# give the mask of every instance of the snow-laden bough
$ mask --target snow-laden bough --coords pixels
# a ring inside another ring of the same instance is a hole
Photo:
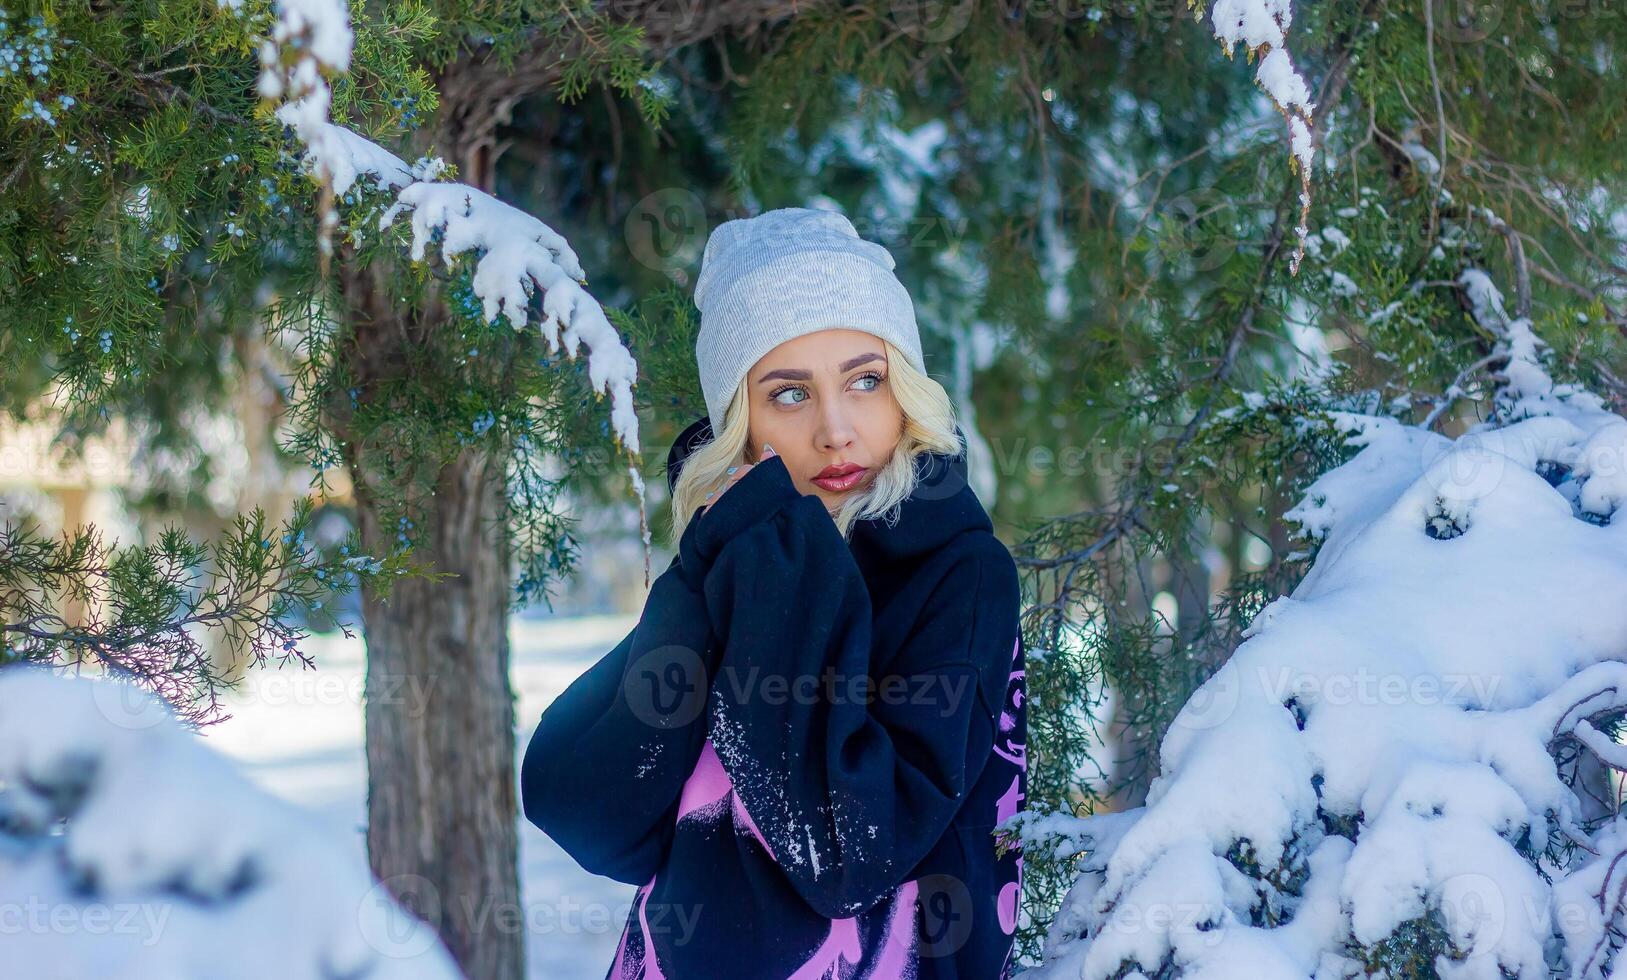
[[[335,193],[342,195],[359,179],[370,178],[375,189],[395,192],[395,201],[379,216],[378,229],[387,230],[405,213],[411,212],[411,260],[424,262],[429,244],[439,242],[441,259],[446,262],[470,253],[476,255],[471,287],[490,323],[505,314],[516,331],[529,326],[529,301],[541,289],[541,331],[550,351],[576,357],[584,344],[588,349],[588,372],[591,389],[611,396],[610,431],[632,457],[639,452],[638,424],[632,390],[637,378],[637,364],[600,304],[585,290],[586,276],[577,256],[565,238],[539,219],[467,184],[433,179],[440,171],[439,160],[421,160],[411,166],[365,137],[332,123],[321,123],[322,139],[308,147],[308,157],[319,159],[324,152],[337,152],[340,157],[323,165],[336,178]],[[629,462],[628,474],[642,507],[644,484],[636,462]],[[641,519],[645,544],[649,544],[648,524]]]
[[[358,847],[334,836],[308,813],[259,789],[147,692],[115,680],[68,677],[35,665],[0,668],[0,909],[6,910],[3,971],[7,976],[270,980],[366,977],[382,980],[449,980],[462,976],[433,929],[407,911],[371,874]]]
[[[318,248],[324,267],[332,251],[332,235],[339,221],[334,199],[335,174],[330,168],[343,159],[342,148],[334,143],[343,137],[329,128],[332,94],[328,78],[348,72],[354,41],[347,9],[342,0],[274,0],[275,19],[270,34],[260,44],[261,71],[256,89],[264,100],[284,100],[277,113],[278,119],[293,129],[301,142],[313,150],[312,171],[321,188]],[[241,11],[241,0],[218,0],[221,6]]]
[[[637,364],[600,304],[586,291],[586,275],[565,238],[536,218],[466,184],[438,180],[445,163],[433,157],[409,165],[388,150],[330,119],[331,93],[327,78],[347,71],[354,41],[345,5],[339,0],[276,0],[276,26],[261,47],[260,93],[264,98],[284,100],[274,114],[292,129],[306,151],[302,165],[321,186],[319,247],[325,261],[338,220],[335,202],[363,177],[370,178],[375,190],[396,193],[378,225],[384,231],[405,211],[413,210],[411,256],[423,262],[427,244],[438,239],[445,262],[471,251],[478,256],[471,285],[489,322],[505,314],[516,331],[527,327],[529,301],[540,287],[543,337],[552,352],[576,357],[582,344],[587,346],[590,387],[611,397],[610,431],[629,456],[627,472],[640,506],[640,523],[648,570],[651,535],[643,506],[645,487],[637,462],[640,445],[632,388],[637,379]],[[241,0],[220,0],[221,5],[237,8]]]
[[[1584,389],[1552,382],[1527,318],[1510,318],[1488,276],[1472,268],[1460,278],[1479,322],[1498,337],[1496,416],[1454,439],[1388,418],[1350,413],[1333,416],[1357,455],[1314,481],[1286,516],[1321,544],[1302,583],[1260,611],[1232,656],[1184,705],[1160,746],[1160,770],[1141,808],[1086,817],[1036,812],[1015,819],[1026,844],[1079,855],[1080,876],[1067,894],[1030,980],[1133,977],[1338,978],[1422,969],[1444,978],[1559,977],[1600,980],[1616,975],[1627,884],[1627,820],[1616,812],[1607,772],[1627,768],[1627,750],[1604,731],[1627,712],[1627,475],[1627,422]]]
[[[1290,0],[1215,0],[1211,12],[1212,30],[1229,58],[1235,45],[1241,44],[1252,58],[1257,56],[1256,82],[1282,114],[1287,123],[1291,148],[1290,165],[1300,176],[1300,214],[1295,227],[1296,245],[1289,261],[1290,273],[1296,275],[1303,258],[1307,242],[1310,199],[1310,169],[1314,158],[1313,121],[1314,103],[1310,101],[1308,87],[1286,50],[1285,37],[1292,18]],[[1195,13],[1201,13],[1201,3],[1194,2]]]

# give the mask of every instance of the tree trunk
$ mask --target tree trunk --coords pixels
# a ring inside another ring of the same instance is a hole
[[[502,529],[504,478],[502,462],[468,451],[440,472],[429,526],[418,528],[418,555],[456,579],[399,581],[388,605],[366,597],[363,607],[367,646],[366,699],[366,749],[369,777],[367,842],[372,870],[386,887],[436,929],[467,976],[484,980],[520,980],[524,975],[524,940],[517,867],[517,805],[514,781],[515,723],[507,633],[508,551]],[[374,555],[390,550],[397,528],[381,526],[370,493],[358,493],[358,514],[365,545]]]
[[[390,892],[435,928],[471,980],[521,980],[525,973],[524,918],[519,897],[514,702],[509,680],[507,609],[511,585],[504,511],[506,459],[466,452],[438,473],[426,525],[412,529],[417,559],[455,579],[398,581],[388,605],[364,595],[362,610],[367,645],[366,744],[369,778],[367,842],[372,870]],[[442,103],[433,130],[418,134],[459,170],[458,180],[493,194],[500,130],[517,100],[553,86],[567,51],[540,48],[514,67],[496,64],[478,53],[447,66],[435,76]],[[446,328],[448,313],[438,298],[421,310],[403,308],[390,289],[391,270],[345,262],[342,271],[347,321],[356,339],[347,353],[362,391],[407,369],[406,350]],[[617,16],[646,26],[645,46],[652,58],[727,30],[748,36],[824,1],[729,0],[672,14],[654,0],[622,10]],[[394,451],[394,446],[359,447],[346,433],[348,410],[341,402],[330,416],[345,445],[364,546],[373,555],[392,551],[398,528],[384,525],[367,454]]]
[[[367,647],[365,735],[369,787],[367,841],[371,870],[392,894],[434,928],[466,975],[475,980],[521,980],[524,975],[524,921],[519,898],[515,721],[507,627],[511,580],[509,539],[505,525],[507,457],[487,450],[465,449],[433,473],[431,497],[418,499],[419,490],[383,486],[381,459],[407,451],[382,434],[363,446],[349,430],[343,407],[333,412],[352,477],[359,529],[366,554],[383,555],[396,549],[400,530],[386,513],[385,499],[411,496],[421,506],[417,524],[408,531],[416,562],[448,578],[404,578],[395,582],[388,603],[364,593],[361,610]],[[359,392],[371,392],[412,370],[412,355],[448,326],[449,312],[434,289],[422,309],[400,302],[391,287],[398,273],[389,263],[342,263],[346,316],[355,334],[348,353]]]

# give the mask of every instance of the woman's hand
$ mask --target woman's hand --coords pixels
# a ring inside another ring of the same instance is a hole
[[[756,464],[747,463],[735,466],[729,470],[730,478],[721,489],[707,495],[706,502],[702,509],[702,515],[721,498],[722,494],[746,475]],[[765,443],[759,461],[777,455],[770,445]]]

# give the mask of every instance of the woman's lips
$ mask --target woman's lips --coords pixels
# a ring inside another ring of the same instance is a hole
[[[844,492],[851,489],[864,479],[868,472],[868,468],[860,468],[841,476],[811,478],[813,483],[830,492]]]

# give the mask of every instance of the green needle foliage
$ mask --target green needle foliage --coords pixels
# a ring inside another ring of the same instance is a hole
[[[1627,18],[1609,4],[1295,3],[1287,43],[1317,106],[1306,261],[1289,272],[1301,204],[1281,116],[1254,84],[1255,61],[1221,53],[1203,7],[1177,3],[946,3],[928,24],[919,5],[804,1],[782,24],[680,44],[698,27],[652,5],[404,3],[353,7],[356,61],[335,87],[335,117],[411,161],[454,144],[473,78],[515,94],[493,187],[568,237],[640,365],[646,478],[655,483],[671,433],[698,414],[689,292],[705,232],[726,218],[793,204],[839,207],[894,255],[922,325],[929,368],[949,387],[993,461],[993,513],[1028,578],[1030,808],[1079,812],[1136,805],[1157,769],[1157,741],[1187,697],[1227,656],[1262,605],[1293,588],[1315,556],[1280,519],[1311,479],[1350,454],[1327,421],[1336,410],[1379,414],[1448,431],[1495,412],[1493,339],[1472,317],[1461,273],[1480,268],[1531,318],[1553,378],[1627,400],[1622,199]],[[269,6],[248,2],[241,13],[160,2],[8,6],[0,47],[0,395],[14,414],[54,390],[70,444],[119,416],[149,420],[155,445],[190,441],[181,408],[214,402],[246,364],[244,336],[262,343],[286,376],[284,450],[322,472],[341,467],[376,494],[403,561],[445,461],[475,450],[505,461],[516,602],[544,599],[581,550],[560,496],[619,493],[601,405],[576,362],[478,312],[465,261],[403,263],[404,230],[375,227],[389,196],[360,181],[340,206],[343,264],[375,271],[403,332],[386,357],[358,358],[371,328],[318,271],[315,199],[294,146],[252,94]],[[1079,854],[1061,838],[1028,840],[1019,952],[1033,963]],[[1427,921],[1368,957],[1403,972],[1437,944]],[[1244,873],[1285,890],[1295,875],[1237,854]],[[466,74],[485,57],[501,71]]]
[[[314,490],[327,491],[336,466],[363,468],[395,535],[396,551],[376,557],[379,572],[358,576],[257,552],[255,565],[226,560],[259,539],[260,516],[210,544],[186,544],[168,532],[163,545],[114,550],[90,527],[50,543],[23,526],[9,528],[0,555],[0,574],[17,585],[0,610],[18,640],[9,656],[62,663],[92,650],[129,659],[142,648],[139,676],[185,705],[197,704],[217,681],[189,638],[202,625],[256,652],[294,649],[286,614],[330,589],[376,583],[407,569],[434,472],[460,452],[485,448],[512,462],[506,517],[517,560],[515,604],[540,600],[571,571],[577,547],[558,503],[562,480],[543,476],[543,459],[608,443],[604,409],[577,361],[548,351],[537,333],[484,322],[469,286],[471,262],[408,264],[406,221],[380,233],[376,219],[392,197],[362,180],[340,203],[345,254],[355,266],[388,266],[397,302],[426,310],[421,331],[385,372],[358,364],[355,326],[316,257],[317,195],[300,166],[304,151],[256,94],[260,42],[273,25],[272,4],[251,1],[240,8],[161,1],[135,4],[11,3],[0,14],[0,324],[0,399],[13,419],[48,411],[71,454],[120,419],[135,424],[140,458],[203,458],[187,409],[220,403],[244,373],[270,370],[278,379],[282,456],[315,469]],[[439,99],[433,74],[475,48],[504,65],[550,44],[582,43],[560,78],[559,98],[574,98],[601,80],[635,99],[652,124],[664,114],[665,98],[648,84],[640,31],[575,2],[507,6],[407,3],[353,6],[354,53],[350,72],[334,82],[334,117],[385,146],[433,152]],[[146,570],[127,581],[198,593],[184,605],[120,592],[119,611],[47,628],[42,603],[112,586],[72,580],[124,567]],[[292,517],[272,537],[299,535],[307,518]],[[205,565],[216,586],[196,585]],[[152,494],[159,507],[181,498]]]
[[[355,536],[323,547],[307,539],[313,513],[310,501],[302,498],[287,522],[272,526],[261,509],[237,517],[229,532],[207,543],[196,542],[177,526],[164,529],[151,544],[118,547],[93,528],[77,529],[53,540],[13,521],[0,526],[0,663],[48,664],[111,674],[148,688],[166,699],[187,726],[200,729],[224,719],[218,693],[234,679],[220,673],[199,637],[213,633],[257,666],[294,661],[315,666],[298,645],[308,634],[305,625],[329,602],[366,580],[386,595],[394,577],[414,571],[397,555],[379,561],[361,553]]]

